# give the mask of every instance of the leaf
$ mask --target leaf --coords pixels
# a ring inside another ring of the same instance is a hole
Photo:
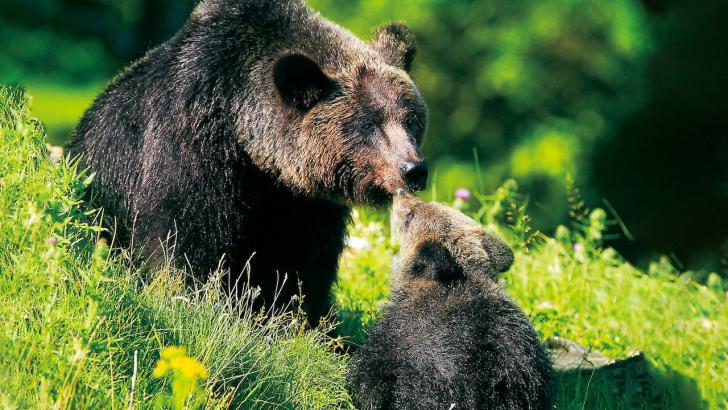
[[[87,187],[88,186],[91,184],[96,174],[95,172],[92,172],[88,177],[83,180],[82,184]]]

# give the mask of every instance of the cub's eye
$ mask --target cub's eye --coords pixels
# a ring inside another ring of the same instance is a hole
[[[406,214],[403,220],[404,225],[407,226],[409,225],[414,216],[414,212],[412,211],[410,211],[410,212]]]

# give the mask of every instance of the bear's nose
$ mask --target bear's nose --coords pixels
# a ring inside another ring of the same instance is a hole
[[[401,169],[401,174],[403,179],[410,189],[417,191],[425,190],[428,173],[428,167],[426,161],[421,161],[419,162],[406,162]]]

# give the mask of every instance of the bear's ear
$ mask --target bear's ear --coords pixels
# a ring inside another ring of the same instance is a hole
[[[275,64],[273,71],[273,79],[276,87],[284,103],[302,112],[307,111],[333,91],[335,83],[325,75],[316,62],[301,54],[290,54],[280,58]]]
[[[408,27],[402,23],[391,23],[378,27],[374,33],[370,44],[383,58],[389,64],[409,72],[416,52],[415,39],[414,35]]]
[[[501,240],[486,233],[483,241],[483,245],[494,268],[499,272],[506,272],[511,266],[514,260],[514,256],[510,247]]]
[[[464,278],[464,272],[450,252],[441,244],[434,241],[424,241],[419,247],[413,261],[411,267],[412,275],[417,277],[437,280],[443,282],[449,282]]]

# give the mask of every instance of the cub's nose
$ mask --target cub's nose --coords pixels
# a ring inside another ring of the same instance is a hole
[[[428,173],[428,167],[426,161],[421,161],[419,162],[408,162],[403,165],[401,169],[401,174],[403,179],[410,189],[417,191],[425,190]]]

